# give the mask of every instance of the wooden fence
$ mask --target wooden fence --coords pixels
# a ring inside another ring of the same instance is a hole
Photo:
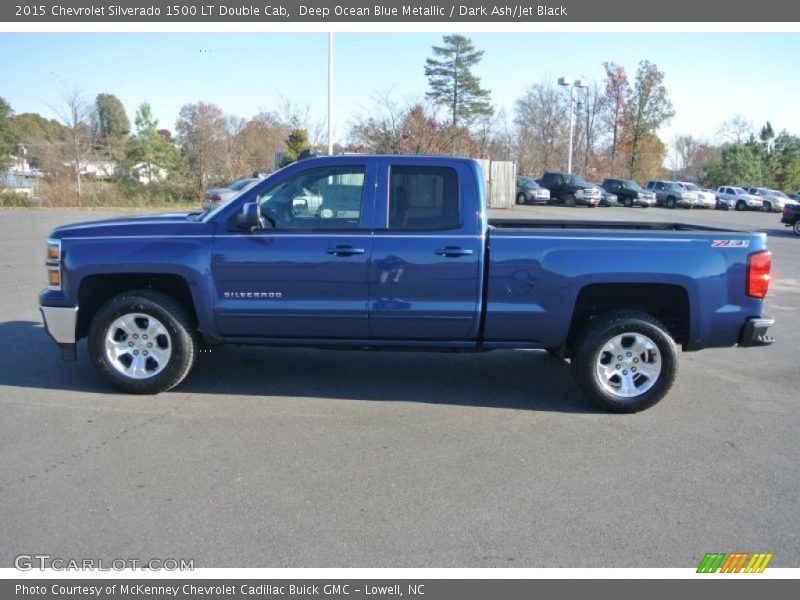
[[[513,208],[515,205],[516,185],[516,164],[512,161],[494,161],[490,159],[477,159],[484,173],[487,200],[489,208]]]

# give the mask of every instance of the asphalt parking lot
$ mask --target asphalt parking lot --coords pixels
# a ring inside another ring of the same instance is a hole
[[[0,516],[0,567],[12,567],[15,555],[39,553],[64,558],[193,558],[197,567],[693,567],[709,551],[773,552],[772,566],[800,567],[800,457],[798,404],[800,381],[800,239],[778,223],[778,214],[659,209],[520,207],[496,215],[566,219],[669,220],[768,231],[775,273],[766,311],[776,317],[775,344],[769,348],[708,350],[681,356],[678,379],[670,395],[654,408],[633,416],[597,412],[582,399],[566,367],[543,352],[504,351],[475,355],[346,352],[226,347],[201,356],[188,380],[172,392],[153,397],[124,396],[109,389],[90,366],[82,342],[77,363],[61,362],[56,348],[42,329],[36,295],[45,282],[43,239],[54,225],[112,215],[104,212],[0,210]]]

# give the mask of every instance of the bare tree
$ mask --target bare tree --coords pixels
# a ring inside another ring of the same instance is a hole
[[[287,126],[288,130],[295,130],[300,129],[305,130],[308,135],[309,142],[312,148],[321,148],[327,146],[327,125],[325,120],[317,117],[312,112],[309,104],[301,105],[294,103],[288,98],[281,96],[278,102],[278,107],[277,114],[281,122]]]
[[[673,151],[670,160],[670,166],[674,177],[684,180],[699,181],[704,174],[705,164],[715,155],[715,149],[706,142],[690,135],[678,135],[672,143]]]
[[[624,67],[612,62],[604,62],[603,66],[606,72],[605,87],[605,106],[604,121],[612,137],[611,146],[611,159],[612,167],[616,167],[620,140],[624,123],[624,118],[629,90],[629,82]]]
[[[554,168],[560,168],[564,161],[569,130],[568,101],[550,81],[546,81],[530,86],[522,97],[516,101],[514,122],[516,131],[518,169],[520,173],[535,173]]]
[[[606,112],[607,100],[604,91],[598,83],[594,82],[586,89],[581,122],[583,130],[583,175],[588,178],[589,174],[590,164],[594,156],[598,138],[600,137],[601,116]]]
[[[718,134],[730,143],[740,144],[747,140],[752,134],[754,130],[753,124],[742,115],[736,115],[736,116],[722,123],[718,130]]]
[[[69,165],[75,180],[78,203],[81,207],[83,188],[81,175],[94,152],[96,137],[93,115],[94,109],[93,103],[86,99],[81,89],[61,82],[61,99],[60,104],[50,107],[69,131],[68,152]]]
[[[176,125],[180,146],[189,167],[190,174],[202,190],[211,181],[220,182],[227,178],[230,172],[228,149],[228,122],[221,109],[213,104],[199,102],[195,104],[187,104],[182,107]]]

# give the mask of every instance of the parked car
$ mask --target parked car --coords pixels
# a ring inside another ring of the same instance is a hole
[[[762,210],[766,212],[781,212],[784,206],[788,203],[794,204],[796,201],[789,198],[782,192],[760,187],[752,187],[745,189],[749,194],[757,196],[762,199]]]
[[[606,191],[600,184],[590,183],[591,186],[599,190],[600,194],[601,194],[600,199],[598,206],[605,207],[617,206],[618,202],[618,197],[614,194]]]
[[[234,182],[226,187],[214,188],[205,192],[203,208],[207,210],[212,210],[221,204],[225,202],[234,196],[252,187],[262,179],[256,178],[246,178]]]
[[[567,206],[573,206],[577,204],[585,205],[589,207],[596,207],[600,201],[600,192],[585,181],[580,175],[554,172],[547,172],[536,182],[541,186],[549,190],[551,200],[563,203]]]
[[[800,236],[800,203],[796,203],[792,205],[785,205],[781,214],[781,222],[785,224],[787,227],[791,227],[796,235]]]
[[[688,182],[677,182],[684,190],[695,193],[697,197],[697,201],[694,207],[699,208],[710,209],[716,207],[716,198],[714,192],[710,190],[704,189],[694,183]]]
[[[516,179],[516,204],[546,204],[550,199],[550,191],[542,187],[532,178],[524,176],[518,176]]]
[[[656,205],[656,198],[654,193],[643,189],[637,182],[631,180],[608,178],[602,182],[601,187],[608,192],[616,195],[620,203],[627,207],[640,206],[644,208]]]
[[[747,191],[740,187],[726,186],[720,186],[716,192],[717,206],[718,209],[727,210],[734,209],[738,211],[751,210],[760,210],[763,205],[762,199],[757,196],[747,193]]]
[[[483,174],[477,161],[452,157],[341,155],[302,160],[287,166],[212,212],[129,217],[57,227],[46,242],[47,289],[38,297],[46,328],[67,360],[76,360],[76,341],[86,337],[90,361],[109,384],[127,393],[152,394],[174,388],[188,375],[203,344],[265,345],[353,349],[405,349],[473,352],[511,348],[551,350],[570,361],[579,389],[600,407],[625,413],[650,407],[666,395],[677,375],[679,347],[688,352],[714,347],[765,346],[774,341],[766,332],[775,322],[763,313],[771,266],[767,235],[670,223],[577,222],[487,218]],[[323,206],[356,195],[355,214],[325,218],[310,213],[294,214],[293,200],[303,188],[321,195]],[[290,363],[282,367],[313,374],[313,366]],[[264,378],[263,393],[269,393],[271,378]]]
[[[660,181],[648,181],[645,187],[656,195],[657,204],[669,208],[673,209],[678,206],[689,209],[693,207],[697,204],[697,194],[685,190],[678,182]]]

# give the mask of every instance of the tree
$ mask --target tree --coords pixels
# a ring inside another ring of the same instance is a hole
[[[753,124],[741,115],[736,115],[735,117],[724,122],[719,127],[718,132],[725,140],[737,144],[743,143],[748,138],[752,135],[753,129]]]
[[[185,105],[181,108],[176,125],[180,146],[189,168],[189,175],[201,189],[205,189],[210,181],[221,182],[228,176],[230,170],[227,152],[227,143],[228,133],[226,116],[217,105],[201,102]]]
[[[706,142],[689,135],[678,135],[672,143],[674,152],[671,161],[671,169],[674,177],[679,180],[699,181],[704,176],[704,166],[716,155],[716,150]]]
[[[169,137],[169,131],[158,129],[158,121],[153,115],[149,103],[143,103],[137,110],[134,121],[136,132],[128,149],[127,158],[133,164],[141,163],[149,184],[153,182],[153,168],[160,169],[174,168],[177,159],[175,149]],[[167,131],[165,136],[161,131]]]
[[[772,153],[769,159],[769,166],[777,188],[793,192],[800,188],[800,137],[788,134],[784,129],[775,139]]]
[[[717,187],[721,185],[731,185],[754,186],[769,185],[767,170],[759,149],[756,144],[732,144],[722,149],[720,161],[712,160],[706,166],[706,175],[703,182],[710,187]]]
[[[88,161],[94,153],[96,137],[96,130],[92,123],[93,107],[84,97],[82,91],[76,87],[68,87],[62,83],[61,88],[61,105],[51,107],[69,130],[68,150],[69,164],[75,178],[78,206],[81,207],[82,191],[82,172],[86,167]]]
[[[289,133],[285,140],[286,150],[281,166],[285,166],[296,161],[303,152],[310,150],[308,142],[308,135],[306,131],[302,129],[292,129]]]
[[[633,88],[629,90],[625,108],[627,145],[629,149],[629,169],[632,174],[636,171],[643,140],[648,136],[654,135],[661,126],[667,124],[675,114],[666,88],[663,84],[664,73],[658,70],[656,65],[645,60],[639,63]]]
[[[13,110],[6,100],[0,97],[0,169],[4,172],[10,162],[10,158],[15,150],[15,145],[11,130],[11,118],[13,115]]]
[[[262,112],[246,122],[236,139],[236,143],[243,159],[247,162],[250,172],[267,171],[274,169],[277,154],[285,149],[285,141],[290,129],[280,120],[276,114],[269,112]]]
[[[515,127],[516,131],[518,171],[524,174],[540,173],[546,170],[561,169],[566,161],[566,150],[569,132],[568,101],[553,83],[549,80],[529,87],[522,98],[518,99],[515,104]]]
[[[131,125],[122,102],[114,94],[101,93],[96,96],[95,103],[95,115],[98,143],[103,146],[112,157],[117,158],[123,153],[126,137],[130,133]]]
[[[620,138],[623,129],[626,105],[630,87],[627,75],[623,66],[610,62],[602,62],[606,73],[605,86],[605,111],[603,115],[603,120],[612,136],[611,149],[611,158],[612,166],[616,165],[619,148]]]
[[[22,144],[28,151],[27,157],[30,165],[46,172],[54,172],[63,167],[63,163],[68,160],[68,142],[70,135],[70,130],[54,119],[48,120],[35,113],[23,113],[13,116],[10,120],[11,138],[15,145]]]
[[[583,165],[583,172],[584,176],[588,176],[590,163],[593,156],[597,139],[599,135],[599,125],[600,117],[604,114],[606,107],[606,98],[603,91],[597,83],[592,83],[586,90],[583,105],[583,110],[578,110],[578,116],[583,128],[583,154],[584,158]]]
[[[470,70],[481,61],[484,51],[476,51],[470,39],[461,35],[453,34],[443,36],[444,46],[433,46],[432,50],[436,58],[428,58],[424,67],[430,90],[427,95],[434,103],[446,107],[450,114],[451,125],[454,130],[461,124],[469,127],[476,118],[490,116],[494,111],[489,101],[490,92],[480,87],[480,80]]]

